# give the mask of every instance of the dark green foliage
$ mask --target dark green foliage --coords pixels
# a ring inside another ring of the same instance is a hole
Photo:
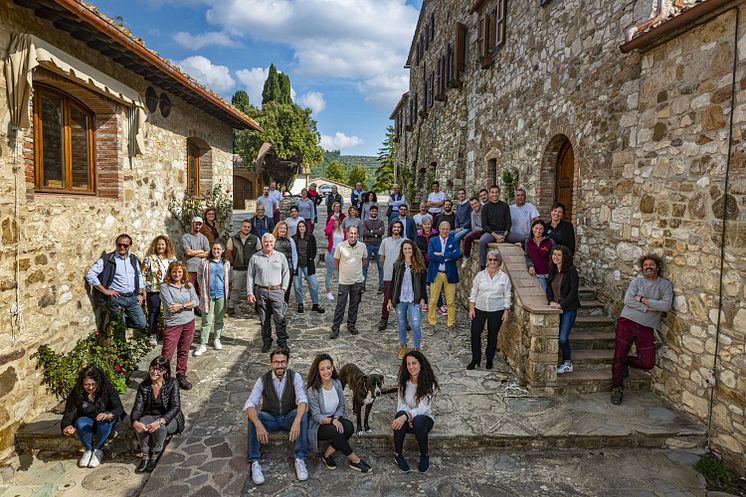
[[[31,358],[37,360],[36,368],[41,370],[43,383],[60,399],[65,399],[75,386],[80,371],[90,366],[95,366],[101,369],[120,394],[126,390],[128,377],[135,369],[138,362],[150,349],[147,343],[148,337],[144,336],[126,341],[124,337],[125,330],[122,315],[114,317],[107,334],[111,339],[104,338],[95,332],[77,342],[74,348],[66,354],[57,354],[46,345],[41,345]]]
[[[217,212],[217,222],[221,227],[221,236],[225,238],[229,235],[232,228],[232,220],[231,222],[233,207],[232,198],[229,193],[222,185],[219,184],[214,186],[213,190],[208,196],[202,197],[196,197],[190,193],[185,193],[182,200],[178,200],[175,196],[171,197],[168,208],[173,218],[178,221],[184,233],[191,232],[191,221],[194,216],[203,216],[205,211],[209,207],[214,207]]]
[[[278,102],[284,104],[292,104],[291,85],[290,80],[288,75],[283,73],[279,73],[278,76],[279,89]]]
[[[342,166],[341,162],[337,160],[333,160],[327,167],[325,173],[325,174],[320,175],[332,181],[344,184],[346,184],[347,176]]]
[[[518,186],[519,178],[519,173],[517,169],[513,167],[503,170],[501,175],[504,186],[504,193],[502,197],[505,201],[509,203],[513,201],[515,197],[515,191]]]
[[[368,179],[368,170],[361,164],[355,164],[349,171],[347,175],[347,184],[354,185],[358,182],[363,183],[363,187],[366,188],[369,186],[366,183]]]
[[[269,102],[275,102],[279,101],[280,90],[280,86],[278,77],[278,73],[274,64],[271,64],[269,68],[267,80],[265,81],[262,93],[262,104],[263,106]]]
[[[373,188],[377,192],[385,192],[389,191],[395,182],[394,175],[394,127],[390,125],[387,129],[386,137],[379,151],[377,158],[380,164],[376,172],[375,184]]]
[[[250,113],[251,106],[248,94],[243,90],[237,90],[234,94],[231,100],[231,104],[236,108],[245,114],[249,115]]]
[[[710,486],[717,487],[728,484],[732,481],[733,477],[729,470],[723,465],[723,463],[711,454],[707,454],[700,459],[694,466],[694,469],[701,473],[708,483],[708,489]]]
[[[328,168],[334,160],[341,165],[344,175],[341,180],[341,183],[346,184],[350,172],[354,166],[359,164],[364,166],[367,172],[368,184],[366,187],[375,183],[376,171],[380,164],[377,158],[372,156],[364,156],[342,155],[338,149],[334,151],[323,151],[323,161],[311,168],[311,177],[325,177],[331,179],[328,175]]]

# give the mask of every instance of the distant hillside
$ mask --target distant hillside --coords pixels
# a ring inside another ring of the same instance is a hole
[[[373,156],[341,155],[340,151],[324,151],[324,157],[322,162],[316,165],[311,168],[311,177],[325,176],[326,169],[329,163],[334,160],[338,160],[343,166],[346,173],[353,165],[362,164],[368,171],[368,182],[371,186],[375,181],[376,175],[376,171],[380,164],[377,158]]]

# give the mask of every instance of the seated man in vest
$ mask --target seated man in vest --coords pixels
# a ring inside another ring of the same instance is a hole
[[[139,259],[129,251],[132,241],[131,236],[121,233],[116,240],[116,250],[105,255],[98,259],[88,271],[84,277],[95,291],[94,300],[96,307],[96,327],[99,332],[104,332],[106,327],[108,314],[112,312],[116,313],[122,310],[127,327],[142,330],[146,327],[146,322],[142,307],[145,296],[145,287],[141,275],[141,265]]]
[[[244,406],[244,411],[248,418],[248,460],[251,468],[252,481],[257,485],[262,484],[265,480],[260,463],[260,444],[266,444],[269,440],[269,432],[280,430],[289,430],[289,441],[295,443],[295,465],[296,476],[299,481],[304,481],[309,477],[305,462],[308,450],[307,431],[307,413],[308,403],[301,375],[288,368],[290,351],[286,348],[278,348],[270,353],[270,370],[257,380]],[[261,400],[261,409],[258,408]]]

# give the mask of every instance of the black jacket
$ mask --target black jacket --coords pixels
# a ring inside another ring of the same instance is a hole
[[[579,290],[579,276],[575,266],[570,266],[567,270],[563,272],[563,279],[561,285],[561,294],[558,300],[563,311],[570,311],[580,309]],[[555,301],[555,297],[551,285],[553,278],[557,275],[556,271],[550,270],[548,277],[547,294],[549,302]]]
[[[108,412],[112,413],[117,421],[123,419],[125,415],[124,410],[119,395],[113,386],[108,382],[101,387],[97,394],[94,402],[96,413]],[[61,422],[61,429],[64,430],[65,428],[74,424],[75,420],[84,415],[82,410],[84,398],[76,387],[67,397],[63,416]]]
[[[553,240],[556,245],[564,245],[570,250],[571,254],[575,253],[576,246],[575,231],[573,225],[569,222],[562,220],[561,219],[556,228],[552,227],[551,223],[546,223],[546,236]]]
[[[301,257],[299,248],[299,242],[300,238],[297,233],[294,239],[298,253],[298,266],[307,268],[308,275],[310,276],[315,274],[315,259],[317,255],[317,245],[315,236],[311,235],[306,237],[308,243],[306,260],[301,260]]]
[[[180,393],[177,380],[172,377],[164,381],[161,391],[162,400],[167,412],[162,416],[168,425],[173,418],[177,420],[178,434],[183,431],[185,422],[183,414],[180,408]],[[139,386],[136,397],[130,417],[132,423],[139,420],[145,415],[147,415],[150,408],[150,403],[153,398],[152,390],[152,386],[143,381]]]
[[[491,233],[495,232],[499,234],[508,233],[511,228],[511,219],[509,205],[501,200],[496,203],[489,202],[482,206],[481,216],[482,222],[482,230],[486,233]]]
[[[395,306],[400,302],[402,282],[405,271],[405,265],[404,261],[395,262],[390,291],[390,297],[393,305]],[[413,303],[418,304],[422,299],[427,300],[426,289],[426,272],[416,273],[412,271],[412,283],[414,295]]]

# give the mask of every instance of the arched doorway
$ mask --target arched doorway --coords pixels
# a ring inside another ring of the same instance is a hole
[[[574,185],[575,167],[574,151],[571,140],[564,134],[558,134],[551,139],[545,149],[541,165],[540,178],[540,186],[537,191],[537,208],[547,216],[553,203],[559,201],[565,205],[565,219],[572,220],[574,210],[574,194],[573,189]]]
[[[562,202],[565,206],[565,219],[569,220],[572,219],[573,207],[574,158],[572,146],[569,140],[566,140],[559,153],[555,171],[555,201]]]
[[[237,210],[245,210],[245,201],[248,199],[252,199],[256,198],[254,191],[254,187],[253,182],[240,176],[234,175],[233,178],[233,199],[234,197],[233,208]]]

